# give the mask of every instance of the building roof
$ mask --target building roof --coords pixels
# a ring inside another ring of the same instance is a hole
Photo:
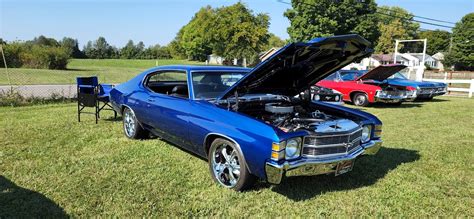
[[[383,62],[389,62],[393,61],[393,54],[374,54],[370,57],[378,61]]]
[[[423,54],[409,54],[412,56],[416,58],[421,62],[423,58]],[[425,60],[423,61],[435,61],[435,59],[431,56],[427,54],[425,54]]]

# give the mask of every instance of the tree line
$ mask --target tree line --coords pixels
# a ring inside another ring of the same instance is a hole
[[[359,1],[347,0],[330,1],[326,0],[291,0],[292,7],[283,14],[290,20],[290,26],[287,30],[290,38],[284,41],[268,31],[270,19],[267,14],[255,13],[244,4],[240,2],[233,5],[215,8],[208,6],[201,8],[186,25],[182,27],[171,42],[167,45],[154,45],[147,47],[141,41],[135,44],[131,39],[125,46],[119,48],[109,44],[104,37],[100,37],[96,40],[87,42],[81,51],[76,39],[66,37],[59,41],[44,36],[40,36],[30,41],[7,43],[0,39],[0,43],[4,44],[4,48],[8,64],[13,67],[23,67],[60,69],[65,68],[69,57],[78,58],[107,59],[111,58],[130,59],[185,59],[203,61],[211,54],[223,57],[227,60],[235,59],[246,60],[251,63],[256,62],[259,54],[273,47],[281,47],[289,42],[305,41],[318,37],[355,33],[360,35],[372,42],[376,53],[393,53],[395,39],[407,39],[424,38],[428,39],[427,53],[432,55],[438,52],[444,52],[446,56],[445,64],[460,69],[474,69],[473,51],[474,47],[474,13],[467,14],[457,23],[452,33],[441,30],[421,30],[419,24],[413,21],[414,15],[402,8],[385,6],[378,7],[374,0]],[[400,52],[422,52],[422,45],[414,43],[408,43],[400,46]]]

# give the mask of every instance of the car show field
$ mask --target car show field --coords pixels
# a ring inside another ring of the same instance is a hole
[[[296,177],[288,178],[277,186],[261,182],[249,191],[238,193],[219,186],[212,182],[206,161],[158,139],[134,141],[128,139],[123,135],[121,118],[113,119],[112,113],[103,113],[100,122],[96,125],[92,116],[84,116],[82,123],[76,123],[76,103],[67,103],[18,107],[0,107],[0,140],[3,144],[0,148],[0,210],[4,216],[32,217],[91,216],[156,216],[160,215],[188,217],[193,216],[271,217],[292,216],[399,216],[416,217],[434,215],[473,216],[473,143],[474,99],[447,97],[437,97],[431,102],[411,102],[398,106],[375,105],[359,109],[372,113],[384,122],[383,135],[384,145],[377,155],[358,159],[353,171],[337,177],[332,176]]]
[[[9,78],[5,72],[0,73],[0,85],[7,85],[11,82],[12,85],[30,85],[63,84],[76,84],[76,76],[98,76],[101,81],[109,83],[119,83],[128,80],[143,70],[159,65],[193,64],[202,64],[204,63],[194,61],[166,59],[162,60],[139,60],[117,59],[72,59],[68,64],[68,70],[33,69],[27,68],[8,68]]]

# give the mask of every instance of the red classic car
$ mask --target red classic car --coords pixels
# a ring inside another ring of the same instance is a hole
[[[344,101],[352,102],[354,104],[358,106],[368,106],[370,103],[379,102],[399,104],[406,100],[410,100],[414,94],[416,88],[408,86],[389,85],[388,83],[382,82],[381,78],[392,75],[397,72],[406,67],[407,66],[395,64],[396,65],[381,65],[372,70],[365,73],[355,70],[341,70],[332,74],[323,80],[317,83],[318,86],[334,89],[342,93]]]

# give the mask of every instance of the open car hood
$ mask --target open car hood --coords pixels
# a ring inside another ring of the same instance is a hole
[[[393,64],[389,65],[381,65],[367,72],[363,75],[357,78],[356,80],[370,80],[383,81],[401,70],[407,67],[407,66],[399,64]]]
[[[346,35],[321,38],[317,38],[305,43],[291,43],[282,48],[270,57],[259,64],[222,94],[218,99],[224,99],[234,95],[242,96],[251,93],[267,93],[278,94],[288,96],[294,96],[325,78],[330,74],[355,61],[357,61],[371,54],[372,50],[369,42],[357,34]]]

